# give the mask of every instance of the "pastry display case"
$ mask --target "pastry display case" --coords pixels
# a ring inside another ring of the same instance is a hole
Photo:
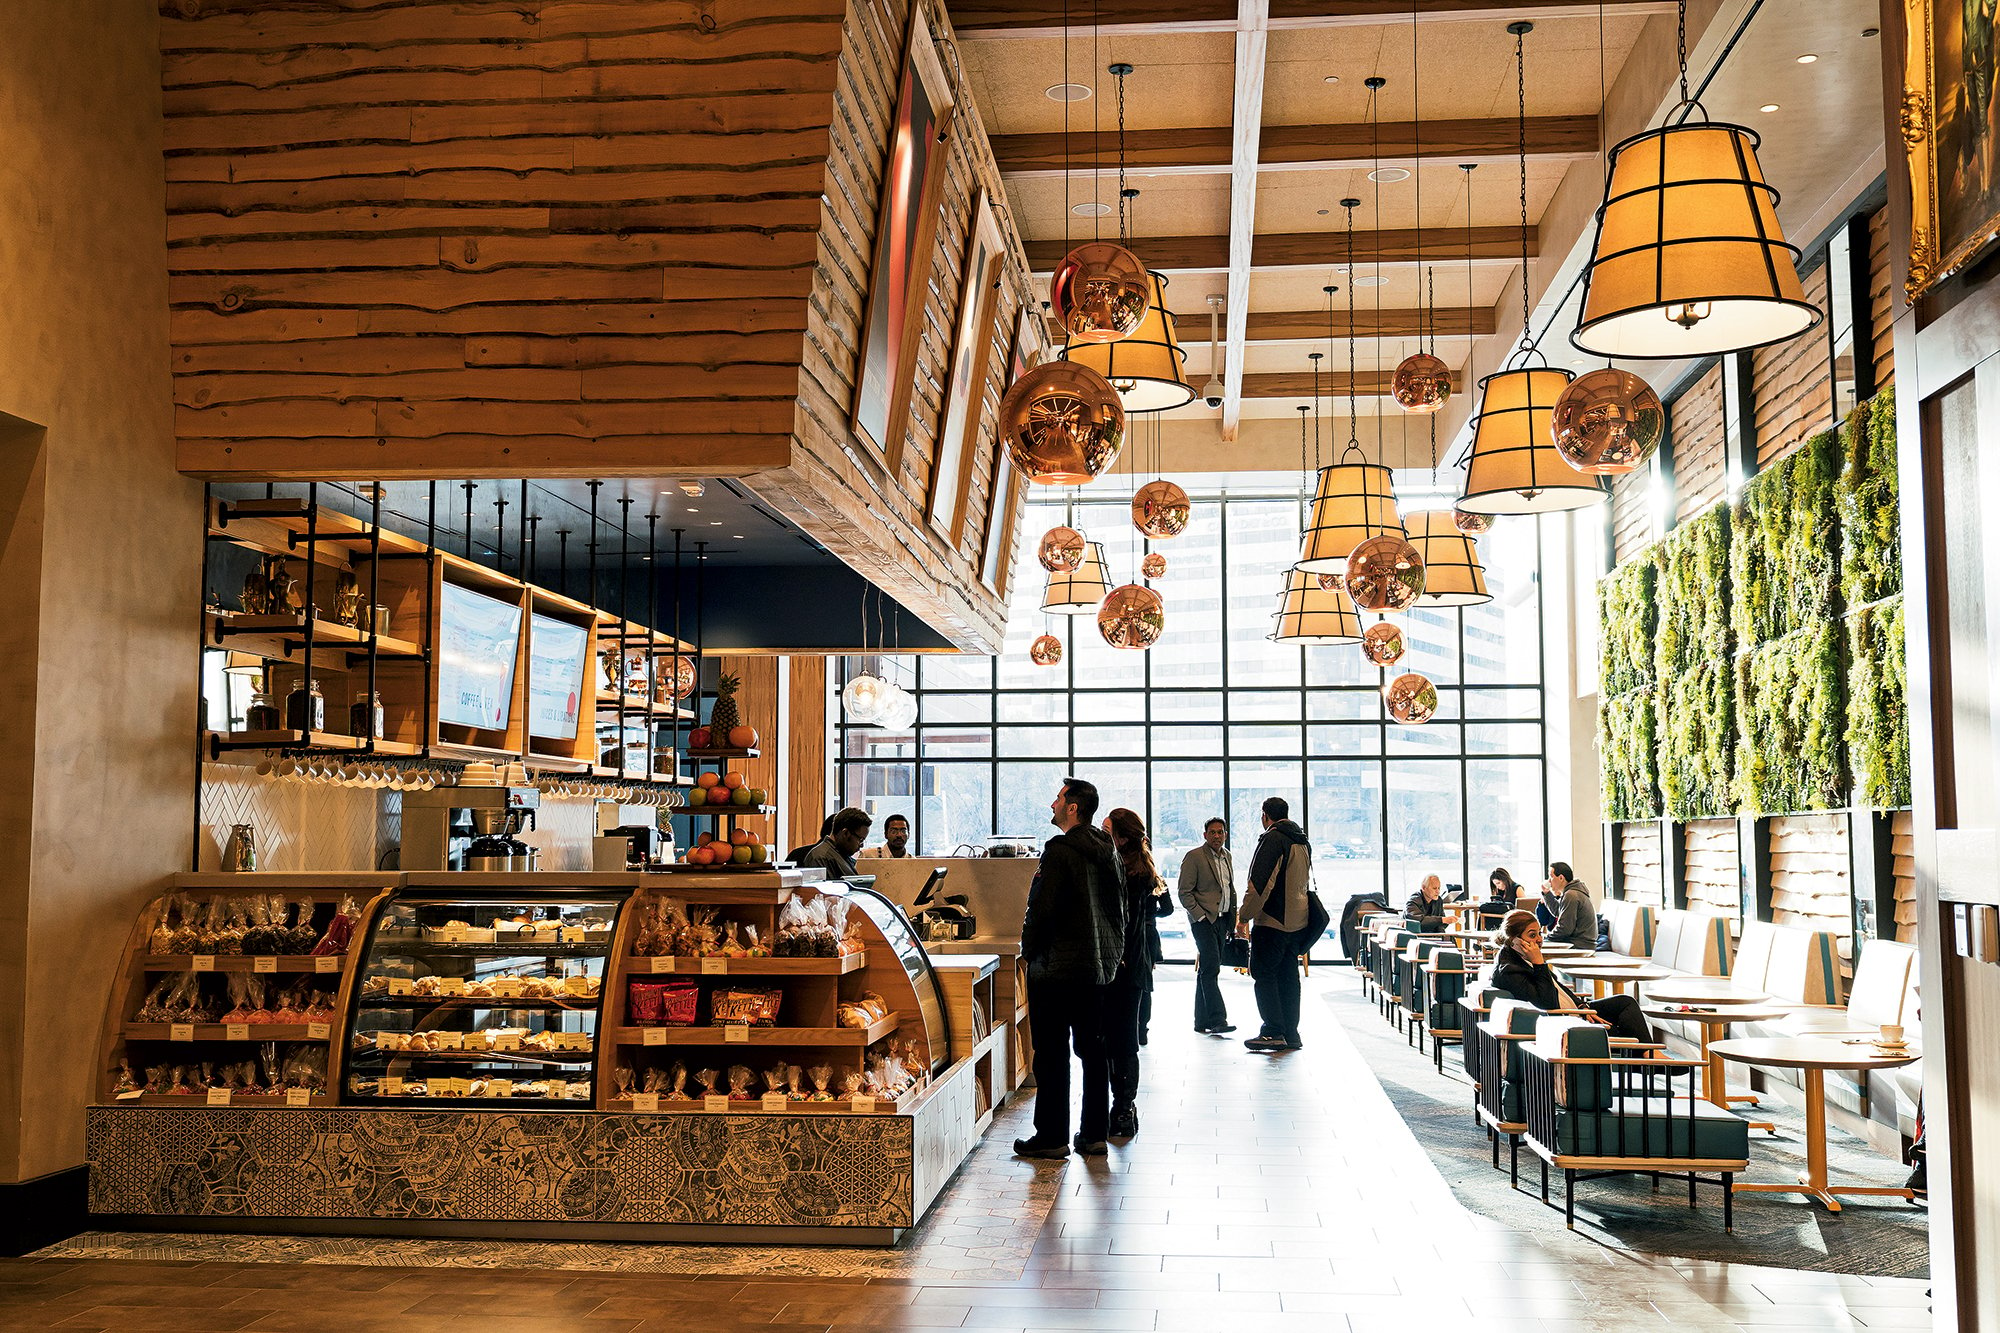
[[[439,1102],[544,1106],[595,1105],[601,1008],[617,922],[629,891],[516,885],[492,889],[474,889],[448,882],[398,887],[379,905],[367,934],[343,1033],[345,1068],[342,1101],[349,1105]]]

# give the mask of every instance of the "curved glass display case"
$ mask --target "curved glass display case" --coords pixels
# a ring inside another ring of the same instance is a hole
[[[941,987],[927,953],[903,911],[887,897],[872,888],[849,882],[844,887],[845,896],[869,916],[893,951],[915,993],[927,1051],[931,1055],[930,1070],[933,1077],[949,1066],[952,1059],[951,1036]],[[843,892],[828,885],[829,891]]]
[[[617,921],[628,891],[506,888],[482,891],[448,887],[398,888],[377,914],[365,944],[343,1041],[346,1055],[341,1100],[347,1105],[406,1105],[446,1102],[455,1105],[591,1106],[596,1095],[601,1009]]]

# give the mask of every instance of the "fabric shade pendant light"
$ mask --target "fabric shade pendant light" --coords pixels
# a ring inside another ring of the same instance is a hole
[[[1608,493],[1601,484],[1571,468],[1553,442],[1550,424],[1555,404],[1574,377],[1570,371],[1548,367],[1536,344],[1530,309],[1526,177],[1525,36],[1535,25],[1518,20],[1507,27],[1516,40],[1522,323],[1521,344],[1502,370],[1483,378],[1468,458],[1466,490],[1455,507],[1469,512],[1491,514],[1552,512],[1581,508],[1603,501]],[[1468,244],[1472,212],[1468,206]]]
[[[1082,563],[1075,570],[1050,574],[1041,608],[1045,613],[1064,615],[1094,615],[1110,591],[1101,542],[1091,541]]]
[[[1315,574],[1345,574],[1349,555],[1362,543],[1378,536],[1404,536],[1398,513],[1391,469],[1379,462],[1369,462],[1359,444],[1355,390],[1352,238],[1354,209],[1361,201],[1355,197],[1340,201],[1348,216],[1349,390],[1350,437],[1337,462],[1318,468],[1308,523],[1303,535],[1297,568]],[[1333,336],[1332,287],[1327,287],[1329,342]]]
[[[1160,412],[1183,406],[1195,399],[1195,390],[1186,380],[1185,355],[1174,332],[1173,319],[1165,304],[1166,278],[1158,272],[1150,273],[1151,305],[1135,330],[1116,342],[1073,342],[1062,351],[1060,358],[1095,370],[1111,384],[1127,413]]]
[[[1360,642],[1363,632],[1359,616],[1347,595],[1340,587],[1322,587],[1317,577],[1299,567],[1288,572],[1286,587],[1279,600],[1272,640],[1307,645],[1336,645]]]
[[[1470,606],[1491,601],[1474,540],[1459,529],[1449,511],[1431,510],[1410,513],[1405,520],[1408,539],[1424,559],[1425,588],[1417,600],[1418,607]]]
[[[1765,180],[1756,155],[1760,136],[1744,126],[1707,120],[1705,109],[1688,94],[1684,0],[1679,7],[1680,106],[1666,125],[1630,137],[1611,149],[1606,189],[1585,281],[1584,308],[1570,339],[1578,348],[1605,357],[1672,358],[1708,356],[1754,348],[1790,339],[1820,323],[1823,313],[1805,298],[1797,271],[1798,249],[1785,241],[1776,213],[1779,195]]]

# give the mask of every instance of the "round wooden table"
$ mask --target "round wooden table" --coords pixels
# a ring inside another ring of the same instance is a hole
[[[1653,993],[1648,991],[1649,1000],[1641,1009],[1650,1018],[1696,1023],[1700,1030],[1700,1054],[1703,1061],[1703,1096],[1714,1105],[1728,1110],[1732,1102],[1758,1103],[1755,1094],[1728,1094],[1726,1067],[1713,1050],[1713,1042],[1720,1036],[1726,1037],[1728,1025],[1739,1022],[1771,1021],[1785,1016],[1787,1010],[1739,1004],[1717,1005],[1704,1009],[1697,1003],[1694,1009],[1654,1003]],[[1772,1131],[1776,1128],[1768,1122],[1751,1121],[1753,1127]]]
[[[1594,961],[1571,963],[1561,959],[1550,958],[1549,963],[1552,968],[1572,978],[1591,982],[1595,990],[1601,991],[1608,986],[1612,994],[1623,994],[1625,987],[1639,982],[1662,979],[1670,975],[1667,971],[1653,967],[1642,960],[1624,964],[1616,964]]]
[[[1769,994],[1719,989],[1692,981],[1670,981],[1663,985],[1647,984],[1644,990],[1648,1002],[1710,1006],[1744,1007],[1748,1006],[1769,1007],[1774,1001]]]
[[[1841,1211],[1836,1194],[1915,1197],[1907,1188],[1840,1185],[1830,1183],[1827,1175],[1824,1076],[1827,1069],[1865,1071],[1901,1067],[1914,1062],[1920,1055],[1907,1049],[1899,1053],[1882,1052],[1872,1041],[1822,1037],[1792,1038],[1734,1038],[1713,1042],[1709,1049],[1721,1059],[1750,1065],[1801,1069],[1805,1090],[1808,1170],[1800,1175],[1797,1184],[1739,1182],[1733,1187],[1740,1192],[1799,1193],[1824,1205],[1831,1212]]]

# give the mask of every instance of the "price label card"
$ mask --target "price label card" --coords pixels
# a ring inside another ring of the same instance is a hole
[[[191,961],[191,970],[195,972],[211,972],[215,970],[215,959],[213,955],[193,955]]]
[[[643,1030],[642,1039],[642,1044],[646,1046],[665,1046],[666,1042],[666,1031],[661,1028],[648,1028]]]
[[[293,1088],[286,1091],[285,1095],[287,1107],[304,1107],[309,1105],[311,1094],[308,1089],[300,1088]]]
[[[460,977],[437,977],[440,994],[450,996],[463,996],[465,992],[465,979]]]
[[[325,1040],[331,1037],[331,1025],[326,1023],[308,1023],[307,1028],[307,1038],[313,1040]]]
[[[385,1076],[382,1080],[381,1087],[382,1093],[387,1096],[399,1096],[403,1094],[404,1088],[404,1081],[401,1077]]]
[[[659,1094],[655,1093],[639,1093],[635,1092],[632,1097],[632,1109],[636,1112],[654,1113],[658,1111]]]
[[[171,1024],[169,1032],[169,1040],[179,1042],[189,1042],[194,1040],[194,1024]]]
[[[313,958],[315,972],[323,974],[340,972],[341,958],[336,955],[320,955]]]
[[[703,975],[726,975],[728,971],[728,959],[724,957],[704,957],[701,961],[701,971]]]
[[[488,1081],[487,1090],[487,1096],[499,1098],[511,1098],[513,1094],[513,1081],[506,1079],[493,1079]]]
[[[389,996],[411,996],[414,988],[412,979],[391,977],[387,982]]]
[[[471,1090],[471,1081],[466,1078],[453,1078],[447,1080],[448,1086],[447,1091],[449,1095],[461,1097],[468,1096]]]
[[[786,1093],[779,1092],[764,1094],[761,1099],[762,1109],[767,1112],[782,1112],[788,1110],[788,1101]]]
[[[656,956],[651,959],[651,972],[655,974],[670,973],[675,971],[676,957],[670,956]]]
[[[521,1047],[522,1036],[517,1033],[496,1033],[492,1038],[492,1049],[496,1051],[519,1051]]]
[[[580,925],[576,926],[566,925],[560,928],[559,935],[560,942],[569,943],[584,943],[588,935],[586,929]]]
[[[521,979],[516,977],[502,977],[493,979],[490,984],[495,998],[515,998],[520,996],[524,987]]]
[[[749,1026],[741,1024],[731,1024],[724,1027],[725,1042],[734,1043],[747,1043],[749,1039]]]
[[[275,956],[267,955],[259,955],[252,958],[253,965],[252,969],[254,973],[268,974],[277,972],[277,960]]]
[[[564,1080],[550,1079],[547,1084],[547,1096],[552,1099],[561,1100],[566,1099],[569,1085]]]
[[[873,1113],[876,1108],[876,1100],[873,1096],[861,1095],[856,1095],[850,1098],[849,1109],[857,1113]]]
[[[729,1098],[725,1095],[710,1094],[703,1097],[703,1110],[709,1112],[726,1112],[729,1108]]]
[[[230,1023],[225,1025],[225,1039],[231,1041],[245,1041],[249,1039],[249,1025],[245,1023]]]
[[[464,1042],[464,1034],[454,1031],[435,1031],[430,1034],[434,1050],[457,1050],[462,1049]]]
[[[209,1088],[206,1095],[206,1104],[210,1106],[228,1106],[231,1101],[232,1091],[227,1088]]]

